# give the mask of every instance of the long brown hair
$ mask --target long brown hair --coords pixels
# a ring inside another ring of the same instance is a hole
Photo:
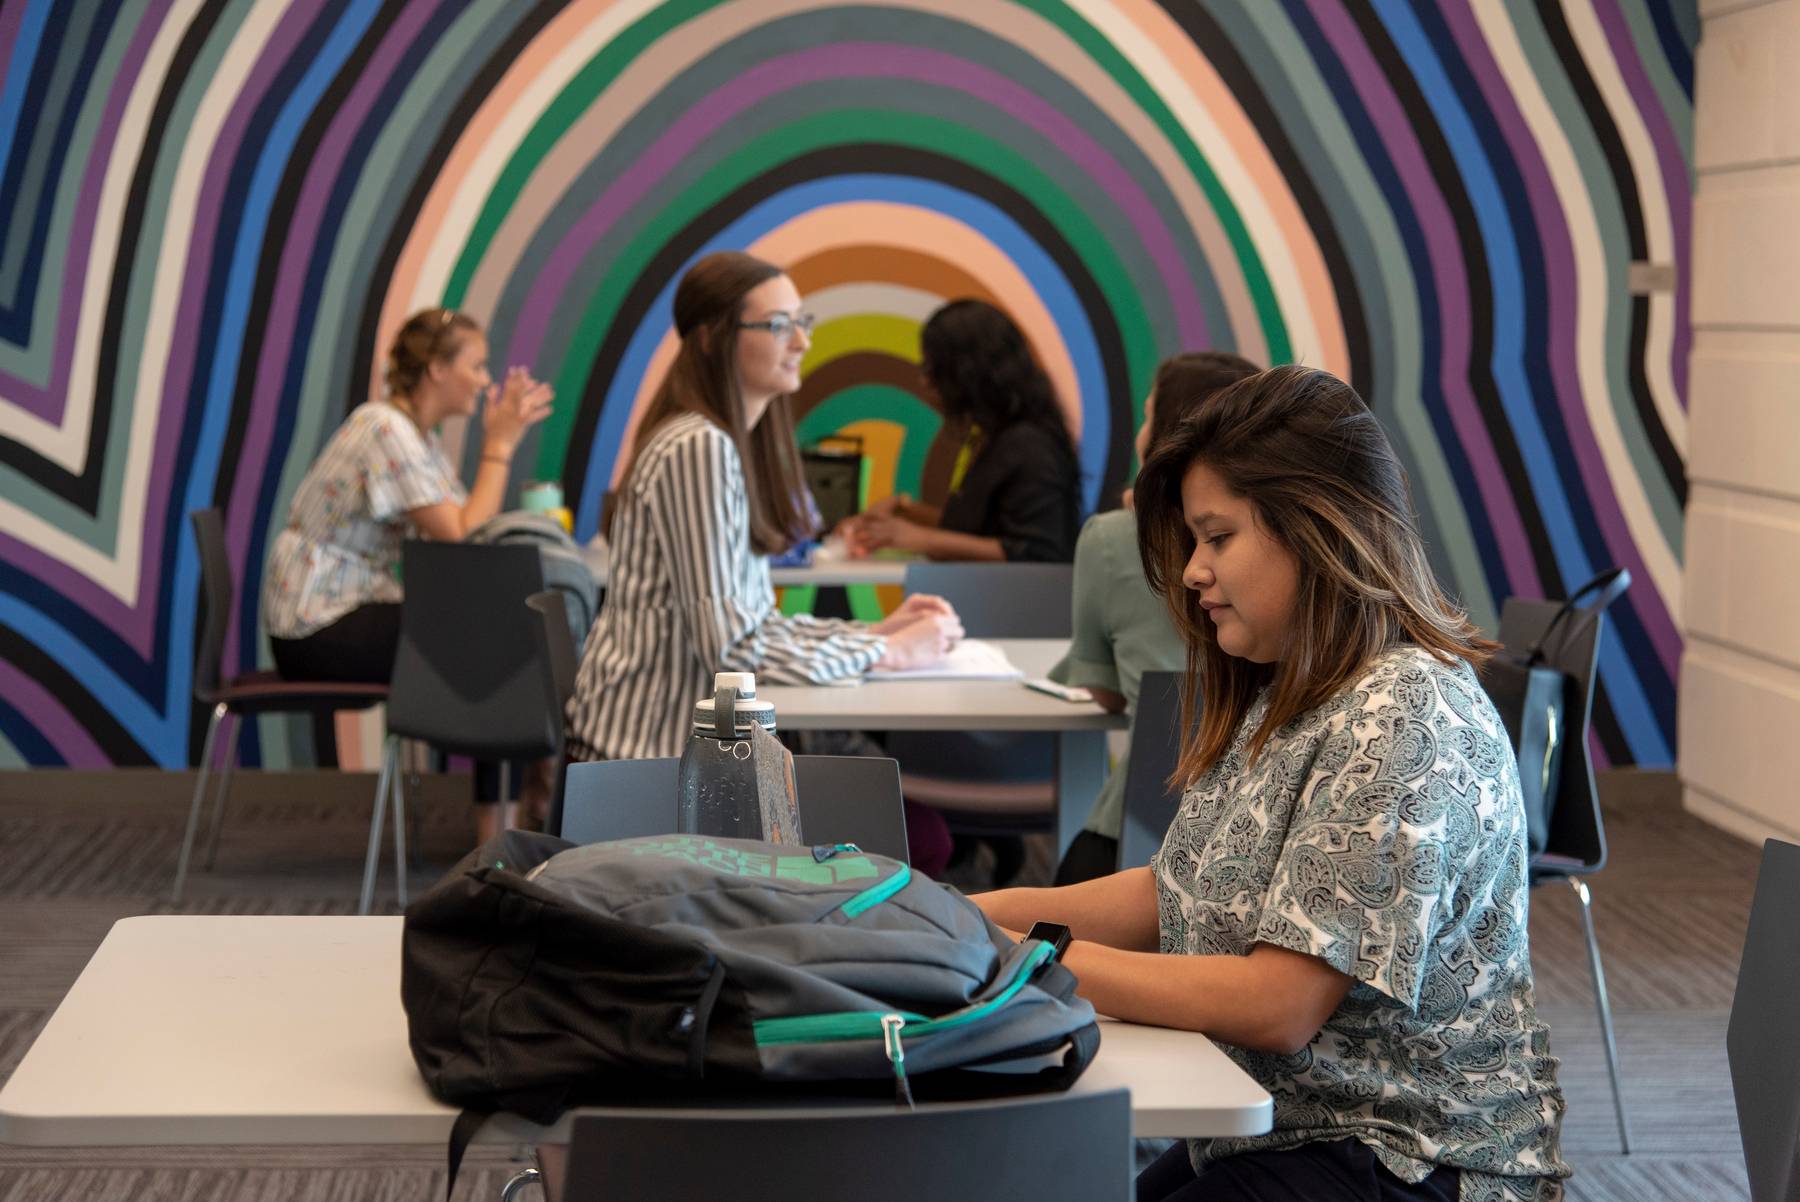
[[[1153,379],[1155,402],[1147,444],[1152,447],[1171,432],[1190,411],[1214,393],[1262,370],[1258,365],[1235,353],[1220,351],[1181,352],[1160,362]]]
[[[1457,657],[1479,667],[1496,648],[1441,589],[1427,561],[1402,468],[1377,419],[1351,387],[1323,371],[1289,365],[1260,372],[1210,397],[1153,446],[1136,486],[1139,548],[1150,587],[1162,596],[1187,645],[1189,672],[1182,705],[1183,746],[1172,784],[1186,786],[1220,761],[1261,690],[1269,689],[1269,706],[1247,749],[1252,762],[1275,730],[1349,688],[1374,658],[1399,645],[1416,645],[1448,664]],[[1263,529],[1297,558],[1299,571],[1295,610],[1286,646],[1275,664],[1255,664],[1223,652],[1194,592],[1183,585],[1183,572],[1195,550],[1195,537],[1184,520],[1181,483],[1195,464],[1206,464],[1236,494],[1249,500]]]
[[[639,451],[661,424],[683,413],[698,413],[729,434],[737,447],[745,477],[753,548],[761,554],[777,554],[816,531],[816,516],[806,493],[789,397],[777,396],[753,430],[748,427],[736,369],[736,350],[744,299],[754,288],[785,273],[778,267],[742,252],[724,251],[704,256],[685,273],[674,292],[673,317],[681,348],[645,411],[619,490],[630,489]],[[616,506],[608,506],[602,522],[609,535]]]

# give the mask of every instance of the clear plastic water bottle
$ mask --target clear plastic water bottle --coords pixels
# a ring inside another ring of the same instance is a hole
[[[773,703],[757,699],[754,674],[723,672],[715,674],[714,697],[697,701],[692,713],[692,733],[679,765],[678,832],[705,836],[755,839],[794,844],[802,843],[791,755],[774,736],[776,721]]]

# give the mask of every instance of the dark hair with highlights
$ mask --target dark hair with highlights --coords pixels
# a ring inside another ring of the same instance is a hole
[[[1152,388],[1155,400],[1148,440],[1151,447],[1167,435],[1195,408],[1215,393],[1262,370],[1255,363],[1234,353],[1221,351],[1182,352],[1165,360],[1157,367]]]
[[[674,327],[681,340],[679,352],[650,402],[637,430],[634,449],[621,479],[620,492],[630,487],[638,451],[661,424],[682,413],[698,413],[729,434],[737,447],[746,482],[752,545],[759,554],[777,554],[817,532],[817,514],[805,487],[789,396],[777,396],[753,429],[749,428],[736,370],[736,350],[745,297],[758,286],[785,273],[779,267],[741,252],[726,251],[705,255],[686,272],[677,286],[673,304]],[[615,506],[607,506],[602,523],[610,535]]]
[[[481,334],[481,327],[475,320],[455,310],[441,307],[422,310],[409,317],[399,331],[389,349],[385,380],[390,396],[411,397],[431,363],[454,358],[468,336]]]
[[[1441,589],[1428,563],[1402,468],[1374,414],[1350,386],[1321,370],[1285,365],[1247,378],[1209,398],[1154,444],[1136,483],[1139,549],[1150,587],[1162,596],[1187,645],[1189,673],[1181,708],[1185,738],[1172,783],[1185,787],[1219,762],[1262,688],[1269,688],[1269,707],[1247,750],[1252,761],[1277,729],[1349,688],[1374,658],[1399,645],[1416,645],[1448,664],[1457,657],[1479,667],[1497,649]],[[1285,649],[1273,664],[1256,664],[1225,653],[1183,573],[1195,550],[1195,537],[1185,520],[1181,492],[1184,478],[1197,463],[1211,468],[1235,494],[1248,499],[1263,530],[1295,556],[1299,570],[1295,613]],[[1199,698],[1205,699],[1197,725],[1193,719]]]

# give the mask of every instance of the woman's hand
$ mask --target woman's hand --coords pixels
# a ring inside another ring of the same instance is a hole
[[[873,624],[872,629],[877,634],[888,635],[923,617],[941,614],[953,618],[957,617],[952,606],[943,598],[928,594],[913,594],[906,597],[900,606],[880,622]]]
[[[910,552],[919,553],[926,551],[930,528],[897,516],[870,513],[862,516],[855,540],[865,553],[888,547]]]
[[[549,416],[555,390],[547,383],[533,379],[525,367],[517,366],[510,368],[501,387],[499,398],[486,405],[482,414],[483,436],[483,454],[511,456],[526,430]]]
[[[929,667],[942,662],[963,635],[962,625],[954,615],[939,613],[916,618],[888,635],[886,652],[876,666],[893,670],[906,670]]]

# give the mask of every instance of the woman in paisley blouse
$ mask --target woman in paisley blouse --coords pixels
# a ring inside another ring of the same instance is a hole
[[[1204,1031],[1274,1096],[1274,1124],[1269,1134],[1179,1143],[1138,1178],[1139,1202],[1329,1202],[1352,1199],[1554,1202],[1569,1171],[1558,1150],[1563,1103],[1545,1026],[1535,1013],[1528,943],[1525,827],[1516,766],[1504,729],[1473,671],[1494,649],[1439,587],[1426,560],[1401,467],[1375,417],[1350,387],[1318,370],[1285,366],[1249,378],[1211,398],[1154,447],[1136,486],[1139,540],[1147,576],[1187,641],[1190,673],[1179,778],[1187,783],[1180,809],[1151,865],[1061,889],[1004,889],[975,899],[996,923],[1016,932],[1039,920],[1068,924],[1075,939],[1064,957],[1097,1009],[1126,1020]]]

